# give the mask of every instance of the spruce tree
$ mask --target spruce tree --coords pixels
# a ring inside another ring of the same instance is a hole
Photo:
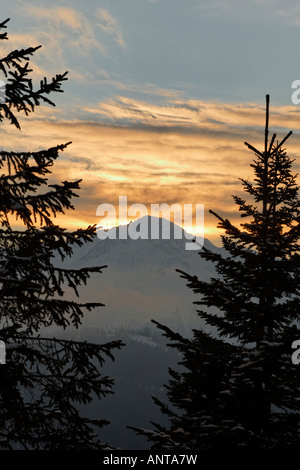
[[[192,451],[222,449],[300,449],[300,417],[299,366],[292,363],[292,343],[300,338],[299,323],[300,306],[299,297],[299,276],[300,272],[299,255],[299,218],[300,212],[299,187],[292,169],[293,160],[289,157],[284,146],[291,133],[278,142],[274,133],[269,141],[269,94],[266,98],[266,118],[263,151],[245,142],[255,156],[251,166],[254,173],[254,180],[240,179],[247,197],[232,196],[242,217],[239,227],[212,211],[217,218],[219,228],[223,229],[222,242],[225,254],[203,248],[199,255],[215,265],[216,275],[206,282],[178,269],[181,276],[200,299],[194,303],[201,306],[197,313],[207,327],[193,330],[191,338],[185,338],[166,327],[154,321],[169,341],[169,345],[181,353],[181,368],[170,371],[171,379],[166,387],[168,404],[154,399],[162,412],[168,416],[169,426],[164,427],[156,423],[153,430],[141,430],[134,428],[139,434],[146,435],[152,443],[152,450],[187,450]]]
[[[101,398],[112,392],[113,379],[101,375],[101,366],[107,358],[113,359],[113,351],[123,345],[121,341],[99,344],[69,340],[64,336],[55,339],[48,331],[49,326],[65,329],[70,325],[79,328],[84,314],[102,303],[82,303],[78,300],[68,300],[65,294],[66,288],[73,290],[77,295],[79,286],[86,283],[92,273],[101,273],[104,267],[68,269],[58,265],[55,259],[71,256],[73,247],[89,242],[95,237],[95,226],[70,231],[55,224],[53,220],[57,214],[73,209],[72,200],[80,187],[80,181],[49,184],[48,179],[56,160],[69,143],[38,151],[0,151],[0,160],[0,339],[6,344],[6,364],[0,364],[0,449],[59,450],[100,449],[106,444],[101,442],[98,431],[108,422],[99,417],[89,418],[79,411],[79,405],[86,404],[96,397]],[[0,68],[6,79],[6,95],[0,105],[0,121],[7,120],[19,129],[21,128],[16,113],[30,114],[40,104],[54,105],[47,95],[61,91],[62,82],[67,79],[67,73],[56,75],[50,82],[45,78],[41,80],[39,88],[34,89],[30,75],[30,58],[39,47],[13,51],[0,60]],[[0,40],[7,40],[7,33],[1,32]],[[1,31],[6,28],[7,20],[0,24]]]

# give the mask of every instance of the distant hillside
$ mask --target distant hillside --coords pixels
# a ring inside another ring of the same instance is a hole
[[[184,246],[187,241],[181,228],[182,239],[173,239],[119,239],[120,230],[124,236],[129,226],[117,227],[117,238],[101,240],[97,238],[92,242],[80,248],[76,247],[72,258],[64,261],[65,266],[76,268],[88,266],[107,265],[102,275],[93,276],[86,286],[82,286],[81,293],[82,299],[90,301],[100,301],[105,304],[105,308],[100,308],[92,314],[88,314],[84,322],[88,326],[94,326],[98,325],[109,330],[122,327],[137,328],[149,323],[152,318],[164,322],[186,334],[198,321],[193,302],[196,298],[186,286],[184,281],[174,269],[179,268],[204,280],[208,280],[214,273],[214,267],[200,258],[197,251],[187,251]],[[209,240],[205,240],[204,246],[219,251],[223,250],[214,246]],[[147,217],[149,234],[154,218]],[[177,228],[171,222],[171,236]],[[131,224],[140,224],[141,218]],[[159,219],[160,227],[163,220]],[[112,229],[106,233],[111,234]]]
[[[166,347],[165,340],[161,333],[150,321],[154,319],[185,335],[192,335],[191,329],[201,325],[193,302],[196,298],[175,269],[179,268],[204,280],[208,280],[214,273],[214,267],[200,258],[197,251],[185,251],[186,240],[183,232],[181,240],[172,237],[178,228],[171,224],[171,239],[119,239],[120,231],[123,237],[129,226],[118,227],[116,239],[95,240],[81,248],[76,248],[72,257],[64,262],[65,266],[75,268],[108,265],[101,275],[94,275],[80,291],[80,300],[104,302],[105,306],[92,313],[87,313],[81,328],[75,331],[67,329],[65,334],[77,339],[103,343],[115,339],[122,339],[127,345],[116,353],[115,363],[108,360],[102,372],[115,379],[115,394],[100,401],[96,400],[87,408],[90,416],[106,418],[112,423],[102,431],[100,438],[115,446],[124,449],[148,449],[148,444],[145,438],[136,436],[132,431],[126,429],[127,424],[146,428],[151,421],[158,421],[163,425],[165,418],[153,403],[151,395],[163,399],[165,391],[163,387],[168,381],[168,366],[175,367],[181,357],[176,352]],[[209,241],[205,239],[204,246],[218,252],[222,250],[213,246]],[[148,217],[147,221],[149,231],[154,218]],[[139,220],[134,228],[138,230]],[[108,236],[113,232],[107,231]]]

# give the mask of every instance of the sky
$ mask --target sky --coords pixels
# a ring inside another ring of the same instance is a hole
[[[1,148],[8,150],[39,150],[72,141],[53,168],[53,177],[56,181],[82,179],[80,197],[74,201],[75,209],[55,221],[71,229],[101,222],[95,211],[99,205],[109,203],[118,208],[119,196],[127,196],[128,204],[141,203],[150,209],[151,204],[205,204],[205,237],[220,245],[220,231],[217,227],[217,221],[207,210],[212,210],[236,223],[241,221],[231,195],[242,193],[240,178],[252,178],[251,165],[254,155],[244,144],[245,141],[263,149],[265,116],[265,95],[270,94],[270,130],[283,138],[290,129],[293,133],[286,145],[289,155],[295,159],[294,170],[299,172],[300,134],[300,104],[292,103],[292,83],[300,78],[299,48],[300,44],[300,4],[293,0],[102,0],[43,1],[1,0],[1,19],[11,18],[7,29],[10,40],[1,45],[2,56],[14,49],[42,45],[31,61],[33,82],[39,85],[39,79],[68,71],[68,81],[63,84],[64,93],[52,95],[57,107],[41,106],[33,115],[20,117],[21,131],[2,123]]]

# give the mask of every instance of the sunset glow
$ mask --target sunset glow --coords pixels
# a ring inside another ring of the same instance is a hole
[[[242,84],[235,91],[231,81],[222,83],[228,94],[222,95],[220,86],[206,93],[207,83],[205,73],[197,85],[198,69],[195,64],[195,55],[191,48],[186,49],[185,61],[190,65],[185,74],[174,58],[163,29],[156,30],[157,41],[165,37],[164,47],[170,52],[169,69],[160,61],[161,69],[157,68],[160,54],[154,47],[154,38],[145,52],[157,73],[157,81],[151,72],[144,82],[138,60],[142,53],[133,38],[143,38],[143,45],[149,42],[150,32],[146,29],[143,34],[138,25],[130,29],[133,21],[121,2],[117,1],[119,9],[107,2],[95,2],[89,0],[84,8],[80,2],[55,2],[49,6],[37,1],[26,2],[20,1],[5,6],[3,15],[12,17],[6,49],[43,44],[32,60],[34,80],[68,70],[69,78],[64,87],[65,92],[56,99],[57,107],[42,106],[32,115],[21,119],[22,130],[18,131],[7,125],[2,125],[1,148],[13,150],[37,150],[72,141],[55,164],[51,180],[82,179],[80,198],[74,200],[75,208],[56,221],[68,228],[97,223],[96,210],[99,205],[105,203],[117,205],[119,196],[126,195],[130,204],[141,203],[150,208],[150,204],[205,204],[205,235],[216,243],[220,243],[217,220],[207,212],[211,209],[237,223],[241,221],[231,196],[241,192],[240,178],[253,177],[250,166],[253,155],[244,145],[245,140],[262,149],[263,141],[265,94],[271,92],[271,132],[277,132],[278,139],[283,138],[288,130],[294,131],[287,144],[289,154],[296,158],[295,170],[299,169],[299,108],[291,103],[291,82],[298,78],[291,69],[282,89],[276,89],[277,83],[267,79],[242,96]],[[222,2],[216,1],[213,15],[209,2],[193,1],[187,6],[176,1],[173,20],[180,17],[184,10],[192,25],[215,22],[220,14],[226,23],[237,26],[238,2],[231,0],[232,7],[237,8],[236,17],[225,14]],[[138,4],[132,0],[130,4],[139,17],[149,15],[150,24],[159,13],[165,15],[164,2],[144,0]],[[281,18],[289,28],[293,17],[291,5],[283,15],[279,7],[273,11],[273,18]],[[171,25],[170,34],[177,49],[190,47],[189,37],[178,39]],[[267,23],[266,2],[252,0]],[[199,49],[199,71],[202,63],[211,63],[208,55]],[[212,41],[211,52],[218,53]],[[178,81],[171,71],[178,70]],[[227,60],[233,59],[228,50]],[[158,57],[152,56],[155,49]],[[229,31],[227,41],[231,42]]]

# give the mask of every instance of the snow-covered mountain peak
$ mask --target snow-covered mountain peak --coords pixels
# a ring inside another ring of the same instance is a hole
[[[187,249],[187,243],[197,249],[197,244],[193,244],[193,236],[184,231],[181,227],[165,219],[149,216],[145,216],[126,225],[122,225],[106,230],[101,230],[101,235],[99,235],[99,229],[93,242],[87,244],[82,247],[76,247],[71,258],[67,263],[73,267],[92,266],[107,264],[110,266],[118,267],[127,269],[135,267],[145,267],[149,266],[164,267],[177,267],[182,269],[198,267],[201,262],[198,252],[202,249],[200,244],[199,249],[194,250]],[[209,240],[205,239],[204,246],[209,249],[218,250]]]

